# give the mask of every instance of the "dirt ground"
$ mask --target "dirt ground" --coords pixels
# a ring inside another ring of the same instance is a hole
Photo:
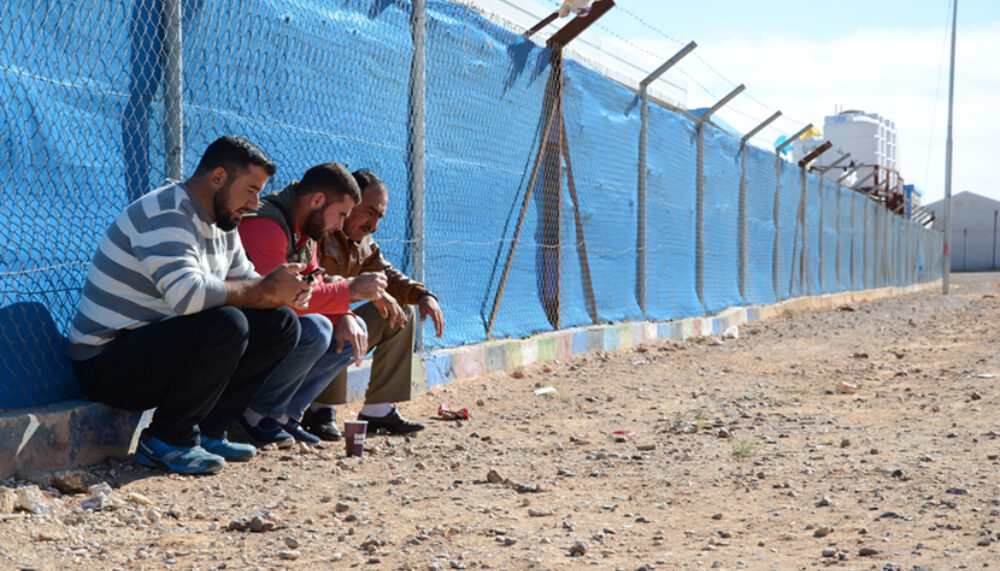
[[[74,475],[108,484],[104,491],[62,494],[41,476],[42,487],[14,478],[5,481],[31,510],[0,516],[0,565],[8,569],[152,569],[341,568],[384,569],[670,569],[681,568],[762,569],[967,569],[1000,567],[1000,487],[997,472],[1000,430],[996,325],[1000,320],[1000,277],[996,274],[954,275],[950,297],[935,291],[817,311],[794,313],[742,328],[739,338],[652,342],[630,351],[592,354],[566,362],[537,363],[518,371],[435,388],[401,407],[406,416],[427,420],[429,429],[415,438],[371,437],[364,459],[345,457],[342,442],[319,449],[270,450],[246,464],[229,464],[219,476],[195,477],[163,474],[122,459]],[[462,422],[433,420],[440,403],[471,410],[472,419]],[[536,396],[536,389],[550,386],[556,391]],[[60,487],[73,487],[72,475]]]

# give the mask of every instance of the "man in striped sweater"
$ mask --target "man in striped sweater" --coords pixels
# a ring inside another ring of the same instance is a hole
[[[225,136],[209,145],[192,177],[184,183],[171,181],[134,202],[112,223],[96,251],[70,332],[68,353],[83,390],[90,398],[125,410],[157,409],[140,438],[135,457],[141,463],[183,473],[214,473],[228,461],[246,461],[256,453],[252,446],[228,441],[225,429],[240,416],[262,383],[294,347],[300,333],[293,307],[306,307],[312,288],[299,276],[304,264],[283,264],[261,278],[249,262],[235,229],[244,215],[258,207],[258,197],[276,167],[257,146],[239,137]]]

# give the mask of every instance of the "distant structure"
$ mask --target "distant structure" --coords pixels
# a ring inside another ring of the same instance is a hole
[[[963,191],[952,196],[951,220],[952,234],[949,242],[951,246],[951,271],[983,271],[1000,269],[1000,236],[998,236],[998,222],[1000,222],[1000,202],[968,191]],[[936,219],[934,228],[943,232],[943,221],[944,199],[927,205],[924,209],[934,214]]]
[[[849,109],[825,117],[822,134],[793,143],[793,161],[798,162],[829,140],[833,147],[819,156],[809,165],[810,171],[821,172],[825,178],[865,194],[883,203],[892,212],[903,215],[908,211],[903,180],[897,168],[897,136],[895,122],[877,113],[867,113],[861,110]]]

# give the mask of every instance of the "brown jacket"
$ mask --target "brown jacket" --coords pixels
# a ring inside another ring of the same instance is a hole
[[[325,235],[318,248],[319,261],[327,275],[348,278],[355,277],[365,272],[384,271],[388,281],[386,291],[402,304],[416,304],[423,295],[432,295],[423,284],[413,280],[392,266],[382,255],[379,247],[371,236],[367,236],[358,243],[351,240],[342,231],[336,230]]]

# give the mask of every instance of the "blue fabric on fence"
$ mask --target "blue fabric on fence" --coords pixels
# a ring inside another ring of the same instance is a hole
[[[799,212],[802,196],[802,187],[800,169],[794,164],[779,158],[775,158],[778,164],[780,183],[778,201],[778,235],[776,288],[779,299],[802,296],[801,278],[801,259],[802,229],[799,223]]]
[[[823,206],[823,197],[820,193],[818,179],[815,175],[805,173],[805,177],[807,186],[805,212],[805,235],[806,239],[805,250],[805,282],[803,286],[803,293],[807,295],[818,295],[823,292],[820,280],[822,271],[820,266],[821,262],[822,223],[821,214]]]
[[[702,295],[706,313],[716,313],[728,307],[743,304],[738,283],[739,253],[739,193],[741,170],[738,140],[707,124],[704,128],[704,165],[703,242],[704,246],[703,287]]]
[[[424,338],[432,346],[451,346],[482,341],[514,236],[517,222],[539,148],[544,121],[545,86],[549,76],[549,52],[523,40],[520,36],[488,23],[469,9],[449,2],[432,2],[429,6],[427,74],[427,283],[439,298],[448,320],[444,339]],[[545,190],[541,171],[531,196],[491,336],[496,337],[520,337],[552,329],[543,304],[546,277],[540,223]],[[580,297],[565,300],[564,304],[582,304]]]
[[[637,147],[640,125],[640,114],[635,97],[631,92],[573,61],[563,63],[563,114],[581,215],[598,316],[601,322],[642,319],[641,311],[633,294],[636,290],[636,231]],[[578,253],[576,247],[563,250],[563,260],[578,259]],[[562,283],[575,287],[581,278],[565,274]],[[564,215],[573,216],[571,203],[563,207]],[[569,244],[578,245],[575,236]],[[574,299],[564,295],[566,303]],[[577,304],[583,297],[575,297]]]
[[[651,105],[649,110],[647,166],[649,170],[647,192],[647,318],[658,320],[672,319],[702,314],[703,309],[697,295],[695,277],[696,262],[695,251],[696,164],[695,131],[690,121],[670,111]]]
[[[746,270],[748,302],[756,304],[767,304],[776,302],[774,277],[776,242],[776,226],[774,217],[775,197],[778,180],[775,169],[775,155],[756,147],[747,147],[745,151],[747,155],[747,234],[748,261]]]

